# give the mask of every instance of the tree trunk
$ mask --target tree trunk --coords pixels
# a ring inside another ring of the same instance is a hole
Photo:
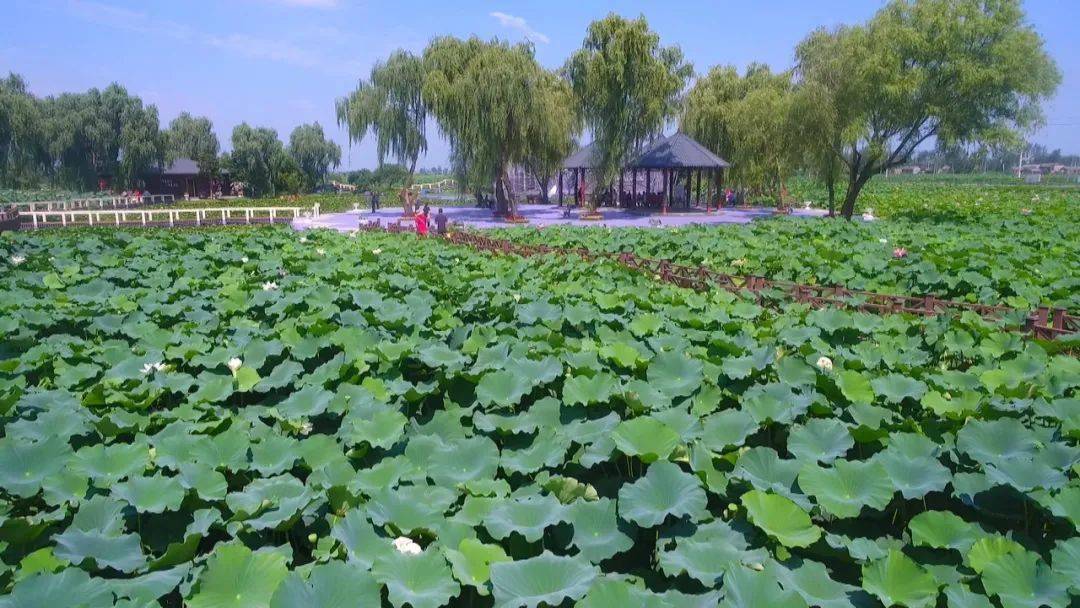
[[[828,217],[835,217],[835,176],[829,175],[826,179],[826,187],[828,195]]]
[[[853,215],[856,201],[861,190],[869,180],[873,174],[869,168],[864,168],[860,171],[853,169],[850,173],[848,188],[841,209],[841,214],[844,219],[851,220]]]
[[[415,171],[418,158],[414,156],[411,160],[405,183],[403,190],[403,213],[407,215],[412,215],[416,212],[413,208],[411,197],[411,187],[413,184]]]
[[[507,166],[504,166],[501,177],[505,186],[508,203],[507,209],[508,219],[514,219],[518,217],[517,208],[517,203],[511,179],[510,179]]]

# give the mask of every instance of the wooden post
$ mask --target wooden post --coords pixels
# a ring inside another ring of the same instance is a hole
[[[695,197],[697,205],[700,205],[702,193],[702,170],[698,169],[696,172],[697,181],[696,188],[696,195]]]
[[[646,169],[645,194],[645,204],[644,206],[648,207],[648,198],[651,193],[651,169]]]
[[[558,171],[558,204],[560,207],[563,206],[564,199],[563,198],[563,170],[560,168]]]
[[[686,206],[688,210],[691,206],[692,200],[692,171],[689,169],[687,169],[683,172],[686,178],[685,190],[686,192]]]

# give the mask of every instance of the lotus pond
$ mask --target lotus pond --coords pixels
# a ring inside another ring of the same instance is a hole
[[[848,607],[853,606],[1064,608],[1080,601],[1080,399],[1080,361],[971,316],[919,319],[790,306],[768,309],[729,293],[695,294],[607,264],[563,258],[495,257],[412,235],[306,233],[269,228],[210,232],[24,233],[0,238],[0,607],[117,606],[265,607],[458,606]],[[1033,279],[1018,297],[1076,302],[1061,272]],[[656,232],[657,251],[678,251],[687,244],[682,233]],[[976,269],[989,285],[958,287],[978,298],[999,284]],[[886,246],[865,234],[852,257]],[[788,250],[790,268],[813,258],[794,246]],[[1050,259],[1041,241],[1023,245]]]

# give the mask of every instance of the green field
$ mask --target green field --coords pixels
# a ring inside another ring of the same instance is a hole
[[[1080,600],[1080,399],[1080,363],[1062,344],[1039,342],[969,315],[923,319],[791,306],[763,307],[747,296],[681,289],[614,265],[571,257],[501,257],[410,234],[346,234],[255,228],[211,231],[58,231],[5,234],[0,239],[0,590],[0,608],[79,605],[145,607],[337,606],[836,607],[1068,607]],[[1076,200],[1055,199],[1024,216],[1018,195],[997,192],[987,214],[964,192],[904,205],[897,218],[866,224],[772,219],[749,226],[647,231],[537,229],[506,231],[514,239],[639,253],[748,273],[886,291],[924,290],[964,300],[1078,308]]]

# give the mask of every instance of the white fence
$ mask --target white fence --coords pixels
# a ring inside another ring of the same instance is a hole
[[[313,208],[297,207],[239,207],[172,209],[140,209],[136,210],[114,209],[88,210],[63,210],[19,212],[24,224],[28,217],[33,228],[64,226],[128,226],[132,225],[155,226],[193,225],[200,226],[262,223],[294,220],[304,217],[318,218],[321,212],[317,203]]]
[[[156,195],[144,195],[138,198],[132,196],[124,197],[120,196],[48,201],[30,201],[10,203],[21,211],[42,211],[88,209],[109,209],[128,208],[156,204],[170,204],[175,203],[174,195],[160,194]]]

